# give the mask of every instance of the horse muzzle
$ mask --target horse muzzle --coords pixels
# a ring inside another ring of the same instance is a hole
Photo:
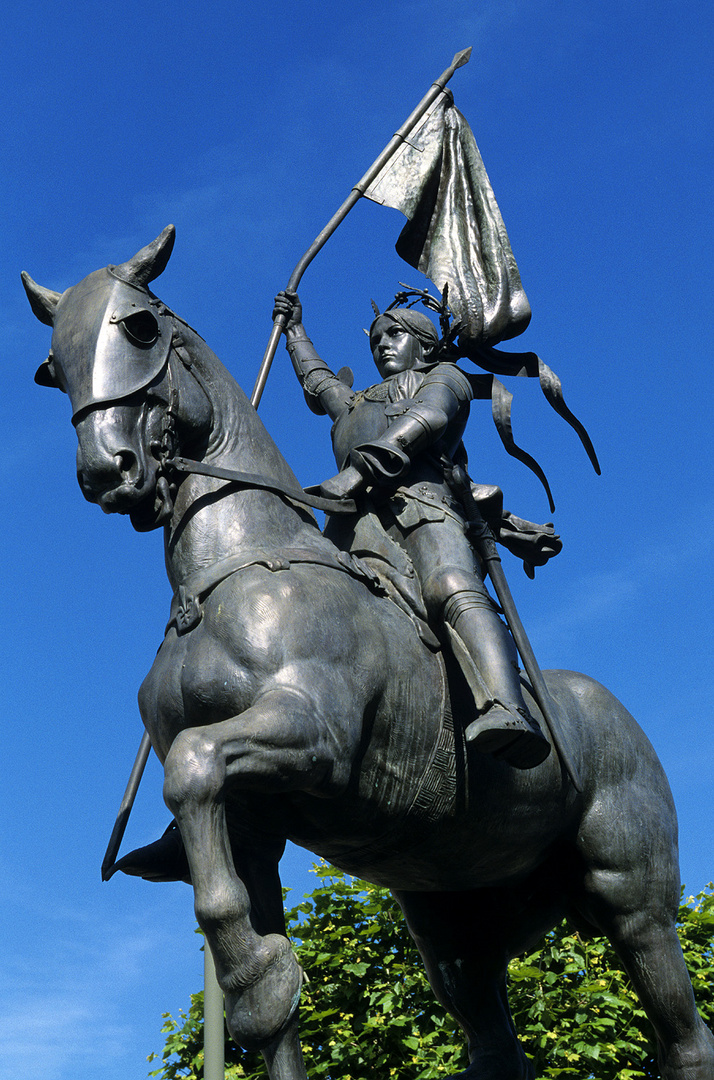
[[[128,514],[144,501],[147,495],[142,485],[137,485],[129,483],[121,483],[98,491],[84,478],[80,477],[80,485],[84,494],[88,501],[95,503],[106,513]]]
[[[120,475],[110,477],[104,471],[100,485],[96,474],[90,475],[78,468],[78,479],[83,492],[88,501],[95,503],[107,514],[116,513],[129,515],[135,529],[141,532],[150,531],[166,523],[170,518],[173,511],[173,492],[167,480],[155,473],[146,482],[141,474],[134,478],[127,478],[127,469],[125,460],[116,461],[116,470]]]
[[[132,446],[130,439],[123,434],[123,427],[115,422],[116,418],[111,415],[116,409],[88,413],[76,425],[78,441],[77,462],[77,475],[79,484],[86,499],[97,504],[107,513],[129,513],[151,494],[155,485],[158,462],[147,460],[140,446]]]
[[[125,514],[130,513],[140,504],[144,502],[151,492],[151,485],[146,484],[142,468],[127,465],[125,458],[118,457],[112,468],[108,465],[99,472],[95,469],[91,471],[79,466],[77,471],[78,481],[85,498],[89,501],[98,505],[106,513],[116,513]]]
[[[78,439],[77,466],[78,481],[86,499],[99,505],[105,513],[128,514],[137,531],[149,531],[167,522],[173,510],[173,490],[162,473],[159,458],[161,422],[159,410],[147,410],[141,404],[120,403],[86,412],[75,424]]]

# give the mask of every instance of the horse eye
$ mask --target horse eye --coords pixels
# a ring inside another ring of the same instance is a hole
[[[122,324],[127,337],[135,344],[145,347],[153,346],[157,340],[160,332],[158,321],[150,311],[143,309],[129,315],[122,320]]]

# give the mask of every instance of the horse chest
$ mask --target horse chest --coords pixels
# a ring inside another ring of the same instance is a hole
[[[173,629],[169,631],[140,690],[139,703],[143,720],[158,755],[163,761],[177,734],[185,728],[206,725],[226,719],[245,709],[249,703],[245,672],[241,665],[229,656],[222,644],[200,627],[180,637]]]

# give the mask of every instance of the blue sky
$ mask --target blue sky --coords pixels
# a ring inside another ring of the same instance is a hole
[[[141,733],[135,694],[163,633],[169,598],[158,534],[137,536],[126,519],[108,518],[82,500],[74,474],[75,440],[66,399],[31,380],[49,345],[49,331],[34,320],[19,284],[19,270],[60,291],[102,265],[123,261],[173,221],[178,229],[174,256],[155,290],[199,331],[249,391],[269,334],[272,299],[307,246],[455,52],[472,44],[474,57],[450,84],[479,141],[533,310],[532,326],[514,347],[533,348],[562,376],[568,402],[589,427],[604,469],[597,479],[572,433],[523,379],[515,389],[515,437],[543,463],[555,493],[564,553],[529,583],[514,559],[505,568],[541,665],[583,669],[609,686],[641,721],[665,764],[680,812],[683,881],[695,892],[714,877],[712,757],[714,730],[707,679],[711,646],[711,483],[712,13],[710,4],[633,0],[507,0],[329,4],[143,4],[129,0],[120,5],[40,3],[6,12],[3,29],[0,333],[8,383],[1,403],[6,612],[1,666],[6,705],[0,851],[5,924],[0,962],[0,1062],[22,1080],[131,1080],[147,1075],[146,1054],[161,1047],[160,1014],[186,1004],[202,973],[189,889],[120,879],[102,885],[98,868]],[[362,386],[373,378],[362,327],[370,323],[370,296],[385,307],[401,282],[422,282],[393,252],[401,216],[362,201],[309,269],[301,290],[308,329],[327,362],[352,365]],[[308,413],[281,347],[260,412],[304,484],[333,474],[327,424]],[[537,480],[502,452],[484,404],[472,413],[468,443],[475,478],[503,486],[510,510],[538,521],[550,516]],[[158,763],[150,763],[126,837],[131,846],[150,841],[167,824]],[[300,892],[310,887],[309,858],[293,851],[284,863],[284,882]]]

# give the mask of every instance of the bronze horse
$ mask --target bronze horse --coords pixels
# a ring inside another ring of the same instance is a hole
[[[297,1021],[302,972],[285,935],[278,866],[286,839],[395,892],[423,957],[434,992],[463,1028],[469,1043],[468,1080],[527,1080],[534,1075],[514,1031],[506,996],[506,964],[566,915],[581,928],[607,934],[623,961],[657,1034],[662,1080],[714,1080],[714,1041],[697,1013],[674,925],[679,896],[676,817],[667,780],[648,740],[622,705],[604,687],[576,672],[550,671],[545,679],[562,718],[584,791],[576,792],[554,751],[538,768],[522,772],[466,746],[462,734],[468,698],[447,656],[425,644],[417,621],[378,587],[363,564],[337,549],[321,534],[310,511],[294,498],[298,483],[245,396],[199,335],[160,303],[147,286],[165,267],[174,241],[171,227],[128,262],[96,271],[61,295],[23,278],[34,313],[54,329],[51,352],[36,379],[70,394],[78,440],[78,476],[84,495],[107,511],[128,514],[137,530],[164,527],[167,572],[175,594],[166,635],[139,695],[142,717],[165,771],[164,799],[178,822],[193,880],[196,915],[214,954],[232,1036],[241,1045],[262,1050],[271,1080],[305,1080]],[[208,467],[250,473],[242,482],[175,470],[177,453]],[[540,714],[525,682],[528,707]]]

